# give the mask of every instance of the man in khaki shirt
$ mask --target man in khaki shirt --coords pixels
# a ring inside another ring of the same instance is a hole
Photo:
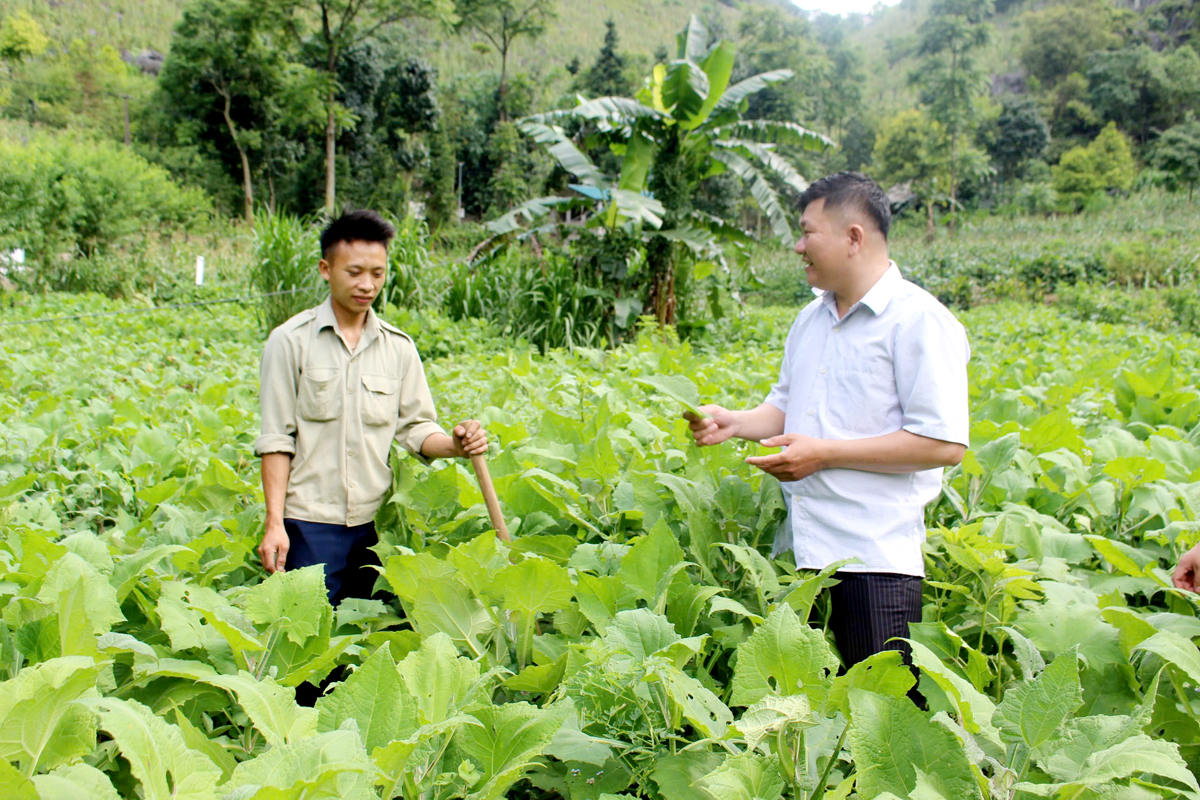
[[[394,440],[422,460],[443,457],[466,457],[487,452],[487,435],[476,420],[463,421],[448,436],[436,422],[436,413],[418,353],[410,337],[377,317],[370,307],[386,280],[387,246],[396,231],[373,210],[350,211],[331,223],[321,236],[320,274],[329,284],[330,296],[324,303],[298,314],[273,330],[264,348],[260,375],[261,434],[254,446],[260,456],[266,507],[265,533],[257,551],[268,573],[324,563],[327,590],[333,604],[349,597],[369,597],[377,574],[370,566],[380,563],[370,547],[377,542],[373,519],[393,481],[388,457]]]

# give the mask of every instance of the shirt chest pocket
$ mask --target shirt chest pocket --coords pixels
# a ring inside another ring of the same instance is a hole
[[[308,369],[301,375],[297,399],[297,413],[300,418],[311,421],[330,421],[338,418],[342,411],[342,378],[340,370],[332,368]]]
[[[827,417],[832,424],[843,430],[859,434],[872,435],[881,433],[886,425],[889,413],[897,401],[894,372],[890,362],[877,359],[844,359],[835,365],[828,386]]]
[[[362,382],[365,390],[362,397],[362,419],[364,424],[378,426],[396,423],[399,415],[399,393],[400,383],[398,379],[386,376],[362,374]]]

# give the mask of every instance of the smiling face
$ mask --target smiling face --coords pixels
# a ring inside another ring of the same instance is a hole
[[[825,198],[820,198],[811,202],[805,209],[800,221],[801,235],[795,246],[795,252],[800,255],[805,265],[805,274],[810,287],[834,292],[846,263],[849,240],[845,232],[845,223],[840,214],[826,214],[825,209]]]
[[[344,311],[354,316],[365,314],[382,288],[386,279],[387,251],[382,243],[356,240],[338,242],[331,247],[319,264],[320,274],[329,284],[333,303]]]

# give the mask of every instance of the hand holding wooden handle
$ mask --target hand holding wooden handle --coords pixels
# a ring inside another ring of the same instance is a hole
[[[511,540],[487,466],[484,454],[470,456],[471,462],[484,497],[491,522],[496,531],[497,537],[503,541]]]

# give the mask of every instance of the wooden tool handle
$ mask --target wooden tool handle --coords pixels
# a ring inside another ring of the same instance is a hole
[[[511,540],[488,469],[485,456],[481,454],[469,457],[485,500],[490,519],[499,539],[506,541]]]

